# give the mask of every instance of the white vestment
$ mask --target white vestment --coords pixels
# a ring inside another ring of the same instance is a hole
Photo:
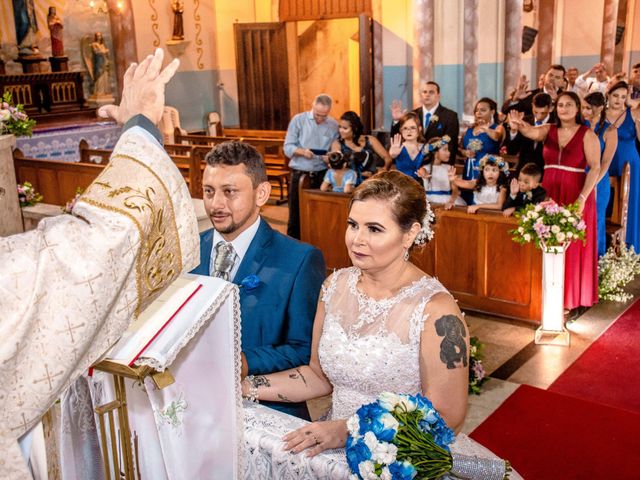
[[[16,439],[36,424],[44,413],[77,377],[114,344],[133,318],[182,272],[192,270],[199,261],[199,238],[193,205],[183,177],[159,144],[144,129],[133,127],[122,134],[109,164],[79,199],[71,214],[42,219],[36,230],[0,239],[0,405],[0,479],[30,478]]]

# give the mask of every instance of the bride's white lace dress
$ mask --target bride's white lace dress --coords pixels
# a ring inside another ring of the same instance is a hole
[[[318,351],[321,367],[333,386],[332,409],[327,419],[345,419],[354,414],[361,405],[373,402],[382,391],[413,394],[421,392],[419,361],[420,335],[429,318],[423,314],[425,306],[435,294],[449,294],[439,281],[426,276],[403,288],[393,297],[377,301],[358,290],[359,269],[352,267],[334,272],[323,289],[322,297],[325,307],[324,325]],[[303,425],[304,421],[262,407],[246,407],[245,412],[246,417],[245,444],[245,478],[289,478],[293,479],[332,478],[348,478],[349,471],[343,449],[328,451],[310,460],[303,455],[291,455],[283,451],[280,439],[284,434]],[[451,449],[455,452],[484,457],[493,457],[492,453],[464,435],[458,435]],[[513,473],[510,478],[520,478]]]

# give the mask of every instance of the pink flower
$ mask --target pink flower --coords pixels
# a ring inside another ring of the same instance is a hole
[[[582,231],[586,229],[586,222],[585,224],[584,220],[580,220],[580,222],[576,225],[576,229],[580,231]]]

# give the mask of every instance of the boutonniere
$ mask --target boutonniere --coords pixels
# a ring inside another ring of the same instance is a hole
[[[439,118],[436,114],[433,114],[430,118],[430,123],[438,122]]]
[[[261,281],[259,277],[255,274],[251,274],[244,278],[240,283],[240,288],[245,288],[247,291],[252,290],[256,288],[260,285]]]

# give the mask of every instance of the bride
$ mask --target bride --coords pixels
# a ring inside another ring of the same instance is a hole
[[[378,173],[355,190],[351,201],[345,240],[353,267],[337,270],[324,283],[314,323],[310,365],[272,374],[246,377],[242,383],[243,395],[253,400],[268,400],[300,402],[332,393],[332,410],[325,421],[307,423],[283,436],[284,450],[313,457],[326,450],[344,447],[348,434],[346,421],[361,405],[373,402],[382,391],[413,394],[419,392],[429,398],[451,428],[457,432],[464,421],[467,406],[469,333],[455,300],[439,281],[428,276],[410,261],[411,250],[432,238],[434,217],[427,203],[423,189],[412,179],[397,171]],[[476,445],[464,436],[467,445]],[[485,456],[492,455],[481,446]]]

